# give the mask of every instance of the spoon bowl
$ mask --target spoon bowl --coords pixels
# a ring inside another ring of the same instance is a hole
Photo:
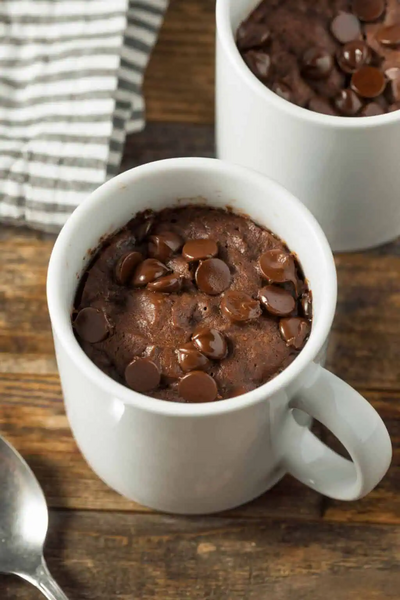
[[[8,573],[17,575],[33,584],[50,600],[67,600],[66,596],[52,578],[48,570],[43,557],[43,549],[48,527],[48,510],[44,494],[36,478],[28,465],[16,450],[0,436],[0,573]]]

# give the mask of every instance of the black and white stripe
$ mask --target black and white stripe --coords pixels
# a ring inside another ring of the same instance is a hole
[[[116,96],[116,103],[108,165],[108,177],[114,176],[118,171],[126,135],[139,131],[145,126],[145,110],[142,92],[143,74],[148,62],[151,50],[154,44],[169,0],[128,0],[127,23],[121,55]]]
[[[95,188],[118,171],[126,135],[142,129],[145,119],[142,92],[143,73],[160,27],[168,0],[45,0],[1,0],[0,5],[0,219],[6,222],[23,223],[46,230],[58,230],[77,205]]]

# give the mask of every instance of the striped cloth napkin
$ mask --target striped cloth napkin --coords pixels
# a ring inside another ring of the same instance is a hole
[[[58,231],[76,206],[104,181],[118,172],[126,135],[142,129],[144,125],[144,104],[141,91],[144,72],[169,0],[0,0],[0,221],[26,225],[49,231]]]

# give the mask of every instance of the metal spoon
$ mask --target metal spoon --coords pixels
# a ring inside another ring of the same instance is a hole
[[[48,526],[48,512],[45,498],[42,490],[36,478],[27,464],[17,451],[0,436],[0,573],[8,573],[17,575],[33,584],[50,600],[68,600],[51,575],[46,565],[43,555],[43,548]]]

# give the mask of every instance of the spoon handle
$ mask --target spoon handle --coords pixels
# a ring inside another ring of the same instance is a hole
[[[36,571],[34,578],[31,579],[32,583],[37,587],[48,600],[68,600],[67,596],[63,592],[51,575],[44,560],[43,561]]]

